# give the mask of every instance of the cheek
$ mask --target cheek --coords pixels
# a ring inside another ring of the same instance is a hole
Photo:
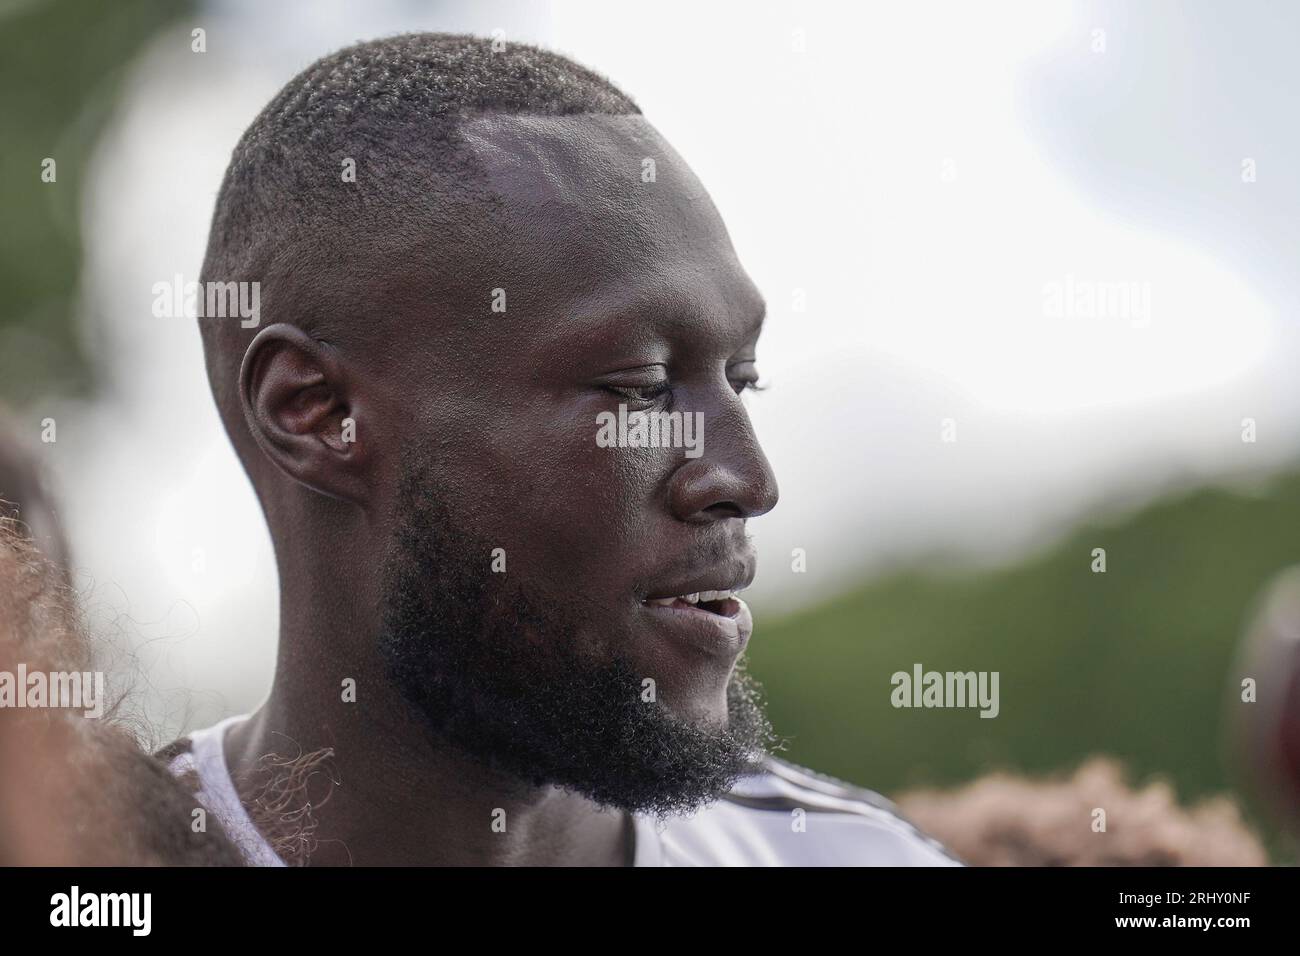
[[[601,448],[596,443],[595,412],[570,415],[568,421],[516,419],[509,430],[499,430],[479,449],[474,476],[467,481],[476,503],[471,512],[477,525],[518,555],[520,572],[554,578],[559,586],[571,589],[576,575],[587,581],[622,580],[633,575],[666,512],[664,489],[673,465],[672,449]]]

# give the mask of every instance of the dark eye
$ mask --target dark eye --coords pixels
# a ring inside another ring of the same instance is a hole
[[[631,401],[647,403],[654,401],[669,391],[669,385],[667,381],[661,381],[647,385],[623,385],[607,384],[603,387],[613,394]]]
[[[758,383],[759,377],[756,365],[751,361],[746,362],[739,362],[727,368],[728,379],[734,391],[739,395],[746,391],[755,391],[763,389]]]

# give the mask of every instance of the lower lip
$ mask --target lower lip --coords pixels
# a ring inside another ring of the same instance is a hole
[[[661,626],[672,631],[680,639],[709,653],[736,657],[745,648],[752,632],[752,617],[747,604],[738,598],[733,597],[738,609],[730,616],[717,614],[694,607],[670,606],[642,604],[643,609],[651,614]]]

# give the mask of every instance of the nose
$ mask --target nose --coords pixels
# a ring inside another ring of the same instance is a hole
[[[706,523],[729,518],[749,518],[764,514],[776,506],[779,494],[775,476],[760,446],[747,415],[738,402],[706,422],[699,457],[685,459],[670,480],[669,493],[670,509],[679,520],[696,523]]]

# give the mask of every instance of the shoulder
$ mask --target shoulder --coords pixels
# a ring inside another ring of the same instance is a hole
[[[890,801],[876,793],[769,756],[756,773],[745,777],[723,799],[691,816],[666,820],[658,828],[663,863],[670,865],[875,866],[953,866],[961,863],[939,844],[903,817]]]
[[[284,862],[267,842],[249,816],[231,777],[224,755],[223,744],[225,732],[230,726],[248,718],[241,713],[175,741],[155,753],[156,758],[165,762],[172,775],[182,781],[192,790],[197,801],[215,817],[221,829],[235,845],[248,865],[263,866],[285,866]]]

